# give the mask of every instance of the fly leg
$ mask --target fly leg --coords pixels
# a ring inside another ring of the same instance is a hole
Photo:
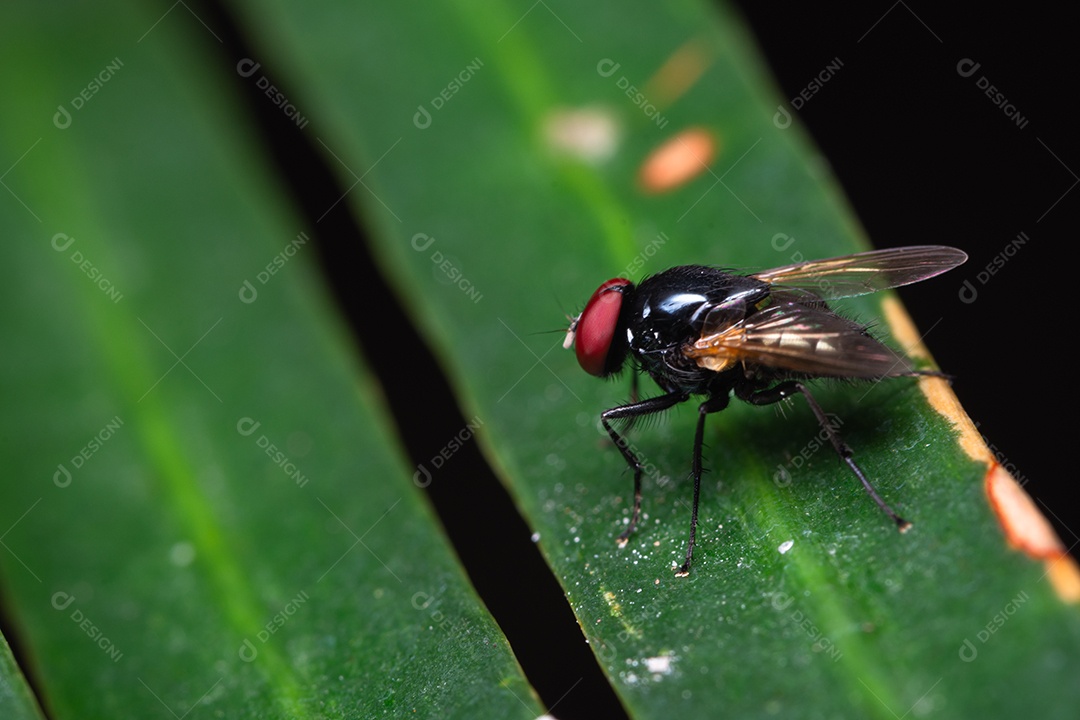
[[[687,549],[684,563],[676,572],[676,577],[687,577],[689,573],[696,537],[702,468],[702,456],[704,429],[706,415],[723,410],[728,405],[729,399],[728,394],[711,397],[700,405],[693,450],[692,471],[694,486],[691,525]]]
[[[892,519],[902,533],[911,528],[911,523],[897,515],[883,500],[868,480],[859,466],[854,462],[852,450],[840,437],[822,409],[805,385],[797,381],[786,381],[766,390],[756,391],[746,388],[736,388],[736,395],[742,400],[755,405],[766,405],[778,402],[791,396],[797,392],[803,395],[823,430],[841,459],[847,464],[876,504]]]
[[[634,531],[639,520],[641,503],[641,479],[643,468],[636,454],[629,446],[626,440],[612,426],[610,421],[621,419],[632,419],[664,411],[686,400],[690,396],[685,392],[678,391],[610,409],[601,414],[601,422],[604,428],[634,473],[634,501],[630,521],[626,529],[618,538],[619,547],[625,546],[629,537]]]

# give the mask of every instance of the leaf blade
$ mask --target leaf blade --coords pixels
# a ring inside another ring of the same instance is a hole
[[[0,78],[6,92],[22,93],[25,105],[0,132],[0,149],[12,162],[0,223],[12,238],[0,251],[13,273],[0,323],[16,342],[4,360],[1,453],[8,469],[0,511],[7,550],[0,563],[11,611],[51,717],[180,715],[208,709],[231,716],[290,717],[412,713],[535,717],[541,710],[499,630],[472,590],[401,456],[377,387],[336,322],[306,252],[307,233],[269,180],[270,174],[199,39],[204,29],[191,15],[116,2],[93,8],[11,12],[1,53],[32,69]],[[77,49],[60,60],[50,49],[57,43]]]

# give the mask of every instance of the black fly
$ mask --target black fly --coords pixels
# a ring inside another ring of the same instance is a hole
[[[563,347],[574,346],[581,367],[591,374],[605,378],[618,372],[630,358],[636,371],[649,374],[664,394],[609,409],[601,414],[602,424],[634,473],[634,504],[629,524],[618,540],[621,547],[633,532],[640,516],[642,464],[611,423],[661,412],[702,394],[693,448],[692,469],[694,489],[691,525],[685,560],[676,575],[688,576],[695,542],[702,469],[702,451],[705,416],[726,408],[732,395],[755,406],[773,404],[798,393],[804,397],[839,456],[848,465],[878,506],[904,531],[911,527],[880,498],[802,380],[818,378],[876,379],[936,373],[914,370],[908,361],[868,334],[867,328],[832,311],[825,301],[866,294],[922,281],[961,265],[968,258],[963,251],[945,246],[914,246],[868,252],[790,265],[745,276],[698,265],[676,267],[647,278],[637,285],[621,277],[604,282],[592,295],[581,314],[572,321]]]

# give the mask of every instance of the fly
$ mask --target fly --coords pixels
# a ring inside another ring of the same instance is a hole
[[[702,448],[706,415],[726,409],[732,396],[754,405],[768,405],[802,394],[839,457],[845,462],[874,501],[903,533],[911,526],[880,497],[803,381],[821,378],[874,380],[941,373],[919,370],[868,332],[868,328],[831,310],[826,301],[862,295],[923,281],[963,264],[968,256],[960,250],[943,246],[910,246],[800,263],[746,275],[699,265],[679,266],[648,277],[636,285],[623,277],[606,281],[594,292],[581,314],[572,320],[563,347],[574,347],[579,364],[590,374],[605,378],[617,373],[630,361],[636,373],[648,373],[663,394],[612,408],[601,413],[602,425],[634,473],[634,502],[629,524],[617,541],[624,547],[640,520],[642,463],[611,422],[658,414],[699,394],[706,399],[699,405],[691,468],[694,483],[691,525],[685,560],[675,575],[688,576],[695,543],[702,470]]]

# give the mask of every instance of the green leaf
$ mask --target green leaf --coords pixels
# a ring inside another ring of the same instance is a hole
[[[606,277],[647,273],[686,262],[761,268],[866,249],[867,243],[799,128],[776,116],[780,102],[737,17],[699,4],[448,3],[424,9],[236,3],[256,45],[273,53],[291,102],[318,121],[325,142],[368,190],[348,196],[362,214],[375,216],[384,267],[439,352],[468,415],[483,418],[480,439],[535,531],[593,649],[634,717],[780,715],[786,717],[1016,716],[1070,717],[1079,699],[1080,616],[1053,591],[1043,565],[1009,548],[984,494],[984,456],[968,454],[957,440],[967,418],[935,412],[915,380],[901,379],[869,386],[822,386],[817,394],[879,490],[916,527],[901,537],[822,441],[812,415],[799,402],[782,413],[737,405],[708,421],[707,475],[694,573],[682,581],[670,573],[684,551],[689,515],[688,467],[695,412],[684,407],[661,425],[635,428],[631,439],[648,464],[644,522],[625,550],[614,544],[628,517],[631,480],[620,457],[596,428],[597,413],[622,401],[629,390],[585,378],[552,330]],[[666,194],[643,194],[635,177],[648,154],[680,129],[703,126],[720,145],[710,171]],[[614,154],[602,163],[570,158],[551,141],[552,128],[579,110],[617,128]],[[704,73],[676,102],[663,103],[649,77],[685,44],[704,59]],[[848,302],[845,309],[868,322],[882,318],[881,296]]]
[[[0,202],[5,298],[0,314],[4,337],[0,454],[5,469],[0,499],[0,573],[9,627],[18,636],[22,671],[32,676],[51,717],[370,717],[381,716],[534,717],[542,712],[501,633],[472,590],[404,461],[377,387],[335,317],[312,264],[309,233],[290,209],[211,59],[216,41],[184,6],[116,3],[8,8],[0,34],[1,61],[0,92],[14,102],[0,128],[4,189]],[[3,648],[4,717],[38,715]]]
[[[6,639],[0,638],[0,711],[3,717],[18,720],[29,719],[38,720],[44,717],[34,699],[33,692],[16,663]]]

